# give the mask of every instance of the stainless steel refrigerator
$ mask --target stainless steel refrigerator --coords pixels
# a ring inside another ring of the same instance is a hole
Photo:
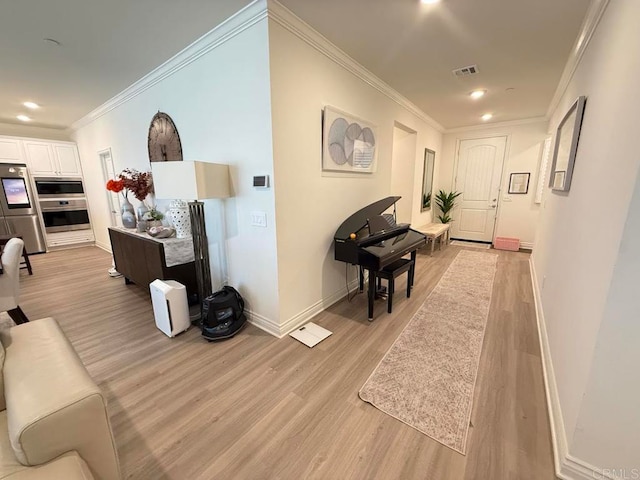
[[[35,199],[31,189],[26,164],[0,164],[0,235],[15,234],[21,235],[25,242],[27,253],[37,253],[46,251],[46,246],[38,216]]]

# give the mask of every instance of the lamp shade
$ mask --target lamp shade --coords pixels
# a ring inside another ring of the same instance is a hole
[[[198,200],[217,198],[225,198],[230,196],[229,170],[228,165],[197,161],[168,161],[166,162],[153,162],[151,166],[156,198],[163,199],[175,199]]]

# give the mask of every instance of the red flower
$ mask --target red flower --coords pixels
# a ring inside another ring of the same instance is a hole
[[[125,187],[124,182],[122,179],[118,180],[114,180],[112,179],[107,182],[106,186],[107,190],[117,193],[121,192],[124,188]]]

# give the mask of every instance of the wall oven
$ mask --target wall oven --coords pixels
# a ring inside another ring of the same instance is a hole
[[[58,198],[72,198],[85,197],[84,187],[81,178],[47,177],[39,177],[34,179],[37,194],[39,199]]]
[[[82,198],[69,198],[67,199],[41,199],[39,203],[44,222],[46,232],[51,233],[64,232],[78,230],[91,229],[86,199]]]

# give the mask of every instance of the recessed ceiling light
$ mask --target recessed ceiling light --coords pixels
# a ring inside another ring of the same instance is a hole
[[[487,91],[485,90],[474,90],[468,95],[473,99],[478,99],[482,97],[486,94]]]
[[[483,115],[482,115],[481,119],[484,121],[486,121],[490,120],[493,116],[491,113],[487,113]]]
[[[24,106],[30,109],[38,109],[40,106],[36,103],[28,101],[23,103]]]
[[[435,4],[440,2],[440,0],[419,0],[424,4]]]
[[[25,115],[21,114],[19,115],[17,115],[16,118],[24,122],[30,121],[31,119],[31,118]]]

